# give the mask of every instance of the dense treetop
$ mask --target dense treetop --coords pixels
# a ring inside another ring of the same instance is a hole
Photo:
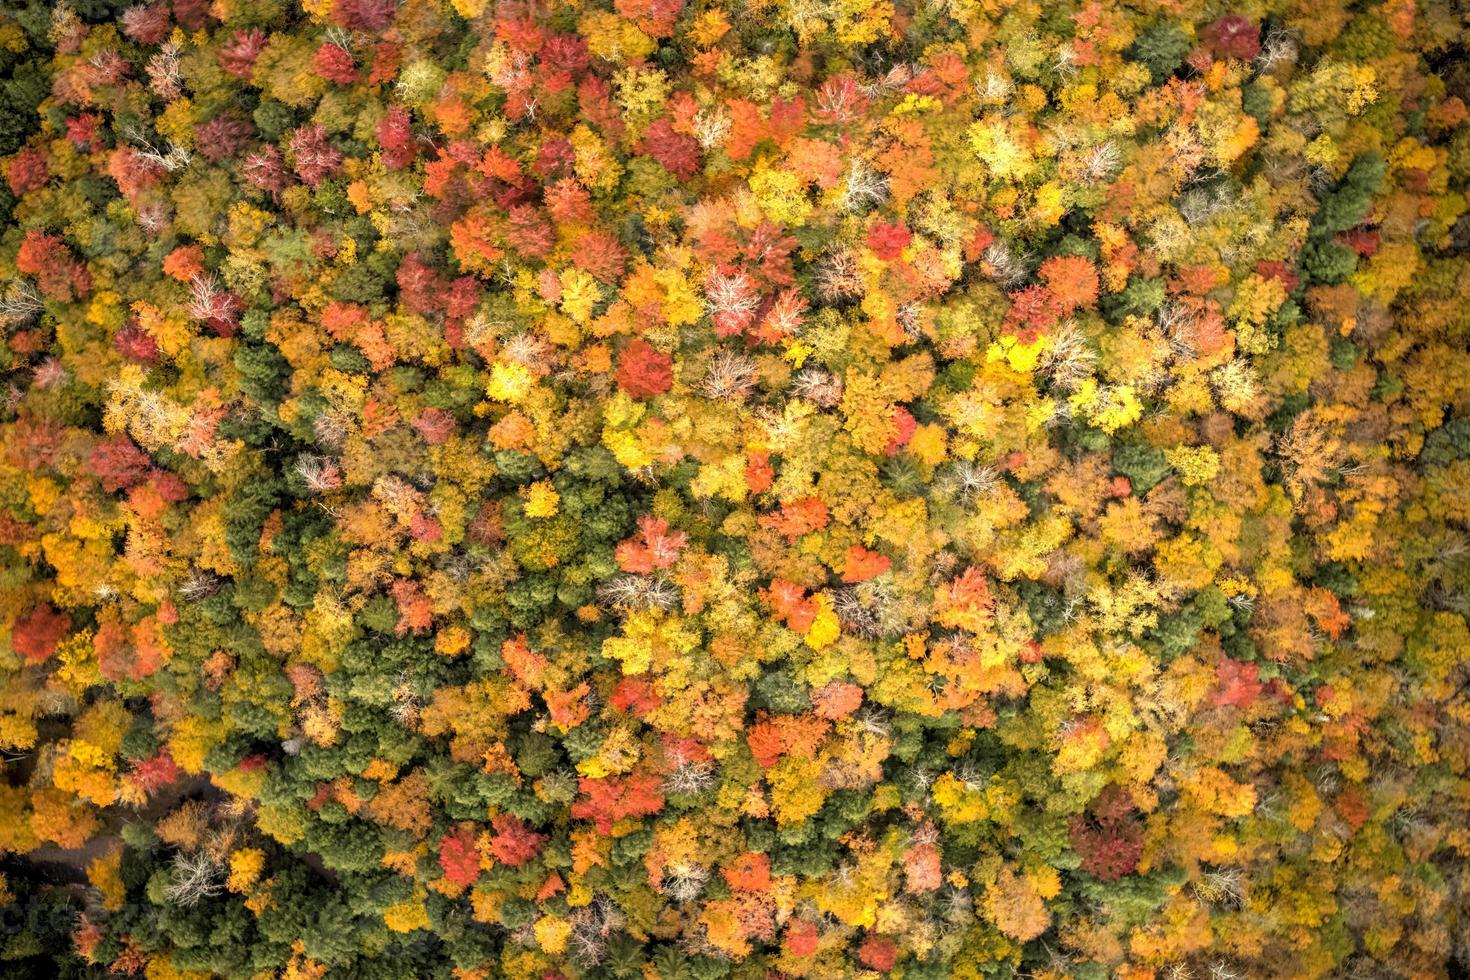
[[[1449,0],[729,0],[23,0],[0,15],[0,587],[0,914],[0,977],[597,979],[1443,977],[1470,964],[1470,251],[1470,61],[1464,14]]]

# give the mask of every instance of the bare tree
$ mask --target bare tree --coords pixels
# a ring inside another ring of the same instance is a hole
[[[709,870],[701,864],[680,864],[671,867],[666,870],[662,884],[662,890],[672,898],[680,902],[688,902],[697,899],[703,891],[709,876]]]
[[[233,298],[220,285],[216,277],[197,275],[190,280],[192,298],[187,307],[189,314],[196,319],[203,320],[232,318],[235,312]]]
[[[167,171],[173,172],[188,166],[192,159],[191,154],[185,149],[170,141],[165,150],[160,151],[135,124],[124,124],[119,131],[122,136],[139,147],[137,152],[143,157],[160,166]]]
[[[831,253],[818,264],[816,271],[816,289],[818,297],[825,303],[836,303],[861,296],[863,292],[863,285],[855,258],[850,250],[844,249]]]
[[[211,596],[218,591],[220,584],[219,579],[211,573],[202,569],[194,568],[178,589],[179,596],[187,602],[195,602]]]
[[[677,765],[665,781],[665,789],[671,794],[698,794],[714,785],[716,775],[714,763],[703,760],[686,760]]]
[[[646,609],[670,609],[679,602],[678,588],[669,580],[661,576],[623,575],[604,581],[597,589],[598,598],[608,606],[633,610]]]
[[[753,317],[760,304],[760,298],[754,286],[744,272],[739,271],[728,275],[716,269],[710,272],[705,285],[707,304],[712,315],[725,317],[744,322]]]
[[[888,181],[884,175],[874,170],[864,161],[856,157],[850,165],[842,186],[842,206],[845,211],[854,213],[864,211],[883,202],[888,196]]]
[[[342,476],[340,468],[335,461],[329,457],[313,454],[303,454],[296,460],[295,471],[312,493],[325,493],[340,487],[342,483]]]
[[[702,148],[708,151],[722,145],[732,129],[732,120],[728,112],[721,108],[716,107],[701,110],[695,117],[695,135]]]
[[[223,867],[206,851],[198,851],[191,854],[179,853],[174,857],[172,879],[165,891],[167,899],[177,905],[192,907],[205,898],[212,897],[222,893],[224,887],[221,881]]]
[[[1121,163],[1121,154],[1116,144],[1110,139],[1091,148],[1084,157],[1082,170],[1084,180],[1090,183],[1096,183],[1106,180],[1116,173]]]
[[[44,303],[35,286],[23,280],[14,279],[8,282],[0,293],[0,328],[9,328],[24,325],[45,310]]]
[[[1088,345],[1086,339],[1073,321],[1067,320],[1054,334],[1051,341],[1042,354],[1040,368],[1058,388],[1070,391],[1076,388],[1084,379],[1092,374],[1096,361],[1096,355]]]
[[[792,394],[796,397],[813,403],[822,408],[833,408],[840,402],[843,390],[843,384],[841,378],[819,368],[805,368],[791,380]]]
[[[1025,280],[1029,273],[1026,256],[1016,254],[1004,241],[996,241],[989,245],[982,254],[983,267],[988,277],[1006,287],[1017,286]]]
[[[757,365],[751,357],[740,352],[721,348],[710,360],[705,376],[700,386],[700,392],[710,399],[743,401],[754,388]]]

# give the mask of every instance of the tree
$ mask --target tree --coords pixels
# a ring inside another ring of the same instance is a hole
[[[1133,802],[1127,791],[1111,784],[1091,803],[1088,816],[1078,815],[1072,818],[1070,828],[1072,847],[1082,856],[1082,870],[1104,881],[1114,881],[1134,871],[1143,853],[1143,827],[1134,814]]]
[[[678,558],[687,541],[687,536],[682,532],[670,533],[668,521],[646,515],[639,519],[639,535],[618,544],[616,551],[617,562],[624,571],[645,574],[670,567]]]
[[[453,884],[462,887],[473,884],[480,875],[480,858],[473,830],[467,826],[462,825],[454,831],[443,836],[439,843],[439,863],[447,880]]]
[[[634,338],[623,350],[618,359],[617,382],[619,388],[634,398],[644,400],[663,394],[671,388],[673,380],[671,357],[655,348],[642,338]]]
[[[634,774],[626,777],[580,778],[578,784],[580,799],[571,807],[571,815],[574,819],[594,821],[600,833],[609,833],[614,821],[629,817],[643,816],[659,812],[664,807],[664,798],[658,778],[647,774]]]
[[[73,625],[70,618],[48,603],[41,603],[17,620],[12,628],[10,640],[11,648],[28,662],[38,663],[51,657],[60,641],[71,631]]]
[[[1050,923],[1050,915],[1046,906],[1027,876],[1017,874],[1009,867],[1002,867],[998,873],[996,881],[986,889],[985,909],[1002,933],[1018,941],[1024,942],[1035,938],[1043,933]]]
[[[1452,974],[1464,875],[1470,443],[1469,111],[1459,35],[1445,3],[1192,5],[770,2],[743,10],[673,1],[19,2],[0,9],[0,483],[0,741],[11,778],[0,789],[4,960],[17,975],[562,977],[1392,975]],[[54,879],[65,854],[81,855],[90,899]]]

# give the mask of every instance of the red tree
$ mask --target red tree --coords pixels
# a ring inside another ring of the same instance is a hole
[[[88,467],[109,493],[131,487],[143,481],[151,467],[151,459],[124,436],[118,436],[98,444],[92,451],[88,460]]]
[[[394,104],[389,107],[377,126],[377,136],[383,151],[383,164],[389,169],[400,169],[412,162],[416,153],[416,148],[413,140],[411,124],[411,116],[408,109],[402,105]]]
[[[253,27],[247,30],[237,29],[230,40],[219,50],[218,59],[221,68],[229,74],[244,78],[250,74],[255,61],[264,50],[268,42],[267,36],[261,28]]]
[[[439,842],[439,862],[447,879],[456,885],[465,886],[473,884],[480,876],[480,858],[475,841],[475,834],[470,826],[461,826],[452,832],[444,835]]]
[[[350,85],[358,80],[358,66],[352,53],[338,44],[326,43],[319,47],[313,59],[313,69],[327,80],[339,85]]]
[[[6,176],[12,193],[17,196],[44,186],[49,174],[45,154],[35,147],[27,146],[20,150],[9,164]]]
[[[624,818],[651,815],[662,810],[664,803],[661,780],[656,776],[645,774],[633,774],[625,777],[591,778],[583,777],[578,781],[582,798],[571,807],[571,816],[575,819],[592,819],[603,834],[610,833],[613,822]]]
[[[501,814],[492,819],[493,834],[490,845],[491,852],[499,862],[514,867],[535,859],[546,837],[531,830],[526,822],[510,814]]]
[[[672,357],[655,348],[642,338],[635,338],[622,352],[619,358],[616,379],[619,388],[634,398],[644,400],[665,393],[672,387]]]
[[[1227,15],[1217,20],[1200,33],[1208,46],[1216,55],[1246,61],[1254,59],[1260,50],[1260,30],[1246,18],[1239,15]]]
[[[1218,706],[1232,705],[1243,708],[1251,706],[1260,696],[1264,688],[1258,679],[1259,669],[1258,664],[1234,660],[1224,656],[1216,667],[1219,690],[1214,699],[1214,703]]]
[[[66,614],[58,611],[48,603],[42,603],[17,620],[12,630],[11,648],[29,663],[38,663],[47,659],[53,654],[58,643],[72,629],[72,622]]]
[[[308,186],[315,188],[342,165],[343,154],[328,142],[325,128],[319,124],[299,128],[293,134],[290,141],[290,149],[295,159],[294,170]]]
[[[685,533],[679,531],[669,534],[667,520],[645,515],[638,522],[640,533],[618,544],[616,550],[617,561],[624,571],[645,574],[671,566],[677,559],[687,540]]]
[[[689,180],[699,172],[699,145],[692,137],[674,130],[669,120],[660,118],[648,127],[640,147],[640,152],[651,157],[682,180]]]
[[[1090,816],[1080,814],[1072,818],[1070,832],[1072,847],[1083,857],[1082,870],[1104,881],[1113,881],[1130,873],[1136,868],[1143,851],[1143,828],[1137,817],[1131,795],[1120,787],[1111,784],[1091,803]]]
[[[33,228],[27,234],[18,251],[15,263],[16,269],[23,274],[37,276],[39,289],[46,297],[62,302],[71,302],[87,294],[91,288],[91,278],[84,264],[77,260],[61,238]]]
[[[868,246],[879,259],[890,260],[898,258],[912,240],[912,234],[907,227],[898,223],[885,223],[881,222],[873,225],[869,230],[866,241]]]

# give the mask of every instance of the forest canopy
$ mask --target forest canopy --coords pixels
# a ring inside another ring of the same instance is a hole
[[[1437,978],[1470,971],[1470,20],[1446,0],[18,0],[0,6],[0,907],[0,977],[771,980],[775,978]]]

